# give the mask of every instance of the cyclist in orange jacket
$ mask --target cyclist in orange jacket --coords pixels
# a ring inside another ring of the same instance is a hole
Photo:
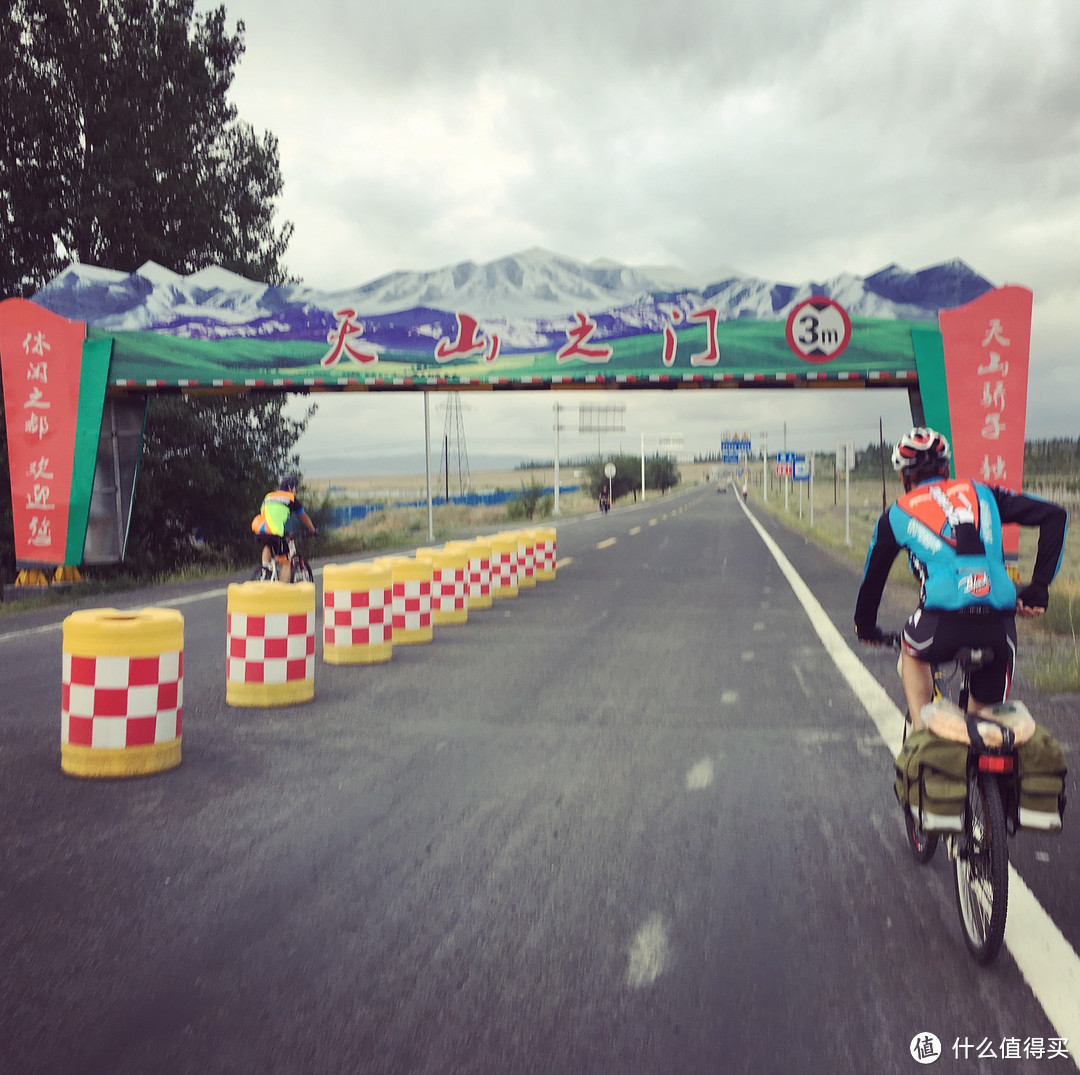
[[[263,501],[260,512],[252,521],[251,525],[262,545],[262,564],[265,577],[270,577],[272,558],[277,557],[280,563],[280,579],[287,584],[291,579],[288,544],[285,534],[291,527],[294,515],[301,520],[311,535],[316,535],[316,528],[296,496],[299,481],[296,475],[290,474],[283,478],[278,489],[267,494]]]

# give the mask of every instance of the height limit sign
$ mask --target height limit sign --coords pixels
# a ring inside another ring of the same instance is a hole
[[[845,309],[832,299],[824,296],[815,296],[796,305],[789,315],[786,326],[786,336],[790,349],[809,362],[824,362],[829,361],[841,354],[849,344],[851,336],[851,322]]]

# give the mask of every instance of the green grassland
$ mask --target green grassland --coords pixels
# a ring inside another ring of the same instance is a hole
[[[861,570],[875,523],[882,510],[882,480],[852,480],[846,511],[844,486],[832,478],[814,483],[813,526],[810,520],[809,492],[804,483],[801,503],[798,485],[793,484],[788,494],[786,508],[782,486],[770,484],[768,499],[763,502],[760,471],[751,492],[754,509],[763,508],[784,524],[822,546],[833,550]],[[1042,692],[1055,693],[1080,691],[1080,544],[1074,528],[1067,537],[1061,568],[1051,590],[1051,600],[1044,618],[1018,621],[1019,645],[1018,672]],[[1037,543],[1037,530],[1020,529],[1019,570],[1021,581],[1029,581]],[[917,600],[917,586],[910,574],[905,557],[898,557],[888,584],[894,593],[910,592],[912,608]],[[886,477],[885,496],[889,503],[903,491],[891,472]],[[1069,482],[1062,476],[1059,486],[1065,488]]]

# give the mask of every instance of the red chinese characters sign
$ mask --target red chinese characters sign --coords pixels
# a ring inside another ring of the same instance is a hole
[[[1021,488],[1027,404],[1028,364],[1033,293],[1024,287],[1008,286],[992,291],[964,306],[939,312],[956,476],[976,478],[1017,492]],[[1018,528],[1008,527],[1004,546],[1011,560],[1018,550]]]
[[[0,353],[3,357],[3,384],[6,415],[16,561],[21,564],[64,564],[69,515],[80,384],[81,358],[85,325],[55,315],[28,301],[13,298],[0,305]]]

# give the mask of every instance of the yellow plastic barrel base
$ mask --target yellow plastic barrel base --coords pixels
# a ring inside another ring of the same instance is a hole
[[[392,642],[365,646],[341,646],[323,643],[323,659],[325,663],[337,665],[364,664],[374,664],[388,662],[392,656]]]
[[[167,742],[124,748],[106,749],[67,744],[61,744],[61,770],[68,775],[87,778],[110,778],[143,776],[171,770],[179,766],[181,762],[181,736]]]
[[[291,682],[279,683],[251,683],[227,682],[226,697],[227,704],[242,707],[267,707],[280,706],[311,701],[314,697],[314,678]]]
[[[433,641],[433,624],[426,627],[412,628],[394,628],[393,635],[393,645],[405,645],[429,643]]]

